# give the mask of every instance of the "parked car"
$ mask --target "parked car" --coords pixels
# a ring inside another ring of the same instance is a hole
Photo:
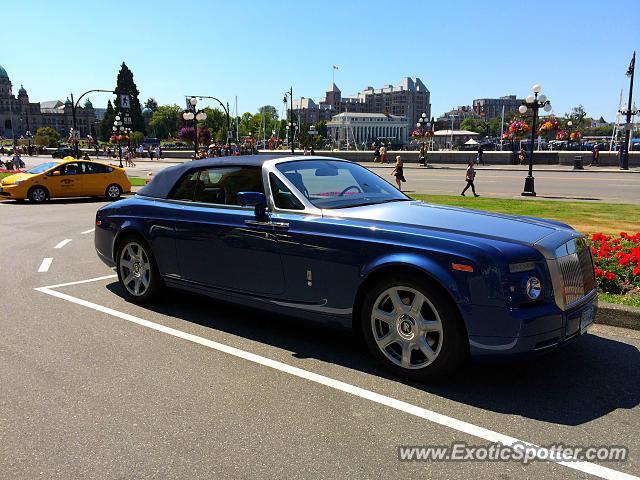
[[[116,270],[123,295],[132,302],[152,302],[165,287],[177,288],[298,318],[342,323],[351,327],[376,360],[396,374],[422,381],[443,375],[455,369],[469,354],[477,356],[504,356],[551,350],[582,335],[592,322],[597,309],[596,283],[589,241],[567,225],[553,221],[430,204],[410,198],[367,169],[353,162],[323,157],[242,156],[188,162],[160,171],[136,196],[100,208],[96,215],[95,245],[98,256]]]
[[[52,158],[59,158],[61,159],[68,156],[73,156],[75,153],[73,149],[69,147],[59,147],[54,151],[52,153]]]
[[[118,200],[123,192],[130,192],[131,184],[124,169],[98,162],[90,161],[79,161],[69,156],[61,162],[54,161],[45,163],[37,166],[24,173],[19,173],[3,178],[0,187],[0,199],[12,199],[19,200],[28,199],[34,203],[41,203],[50,198],[62,197],[105,196],[109,199]]]

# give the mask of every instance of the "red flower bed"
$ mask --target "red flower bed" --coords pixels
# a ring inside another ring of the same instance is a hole
[[[591,250],[594,259],[595,269],[598,286],[602,291],[609,293],[622,293],[640,289],[640,233],[630,235],[622,231],[618,237],[607,236],[600,233],[588,235],[592,243]]]

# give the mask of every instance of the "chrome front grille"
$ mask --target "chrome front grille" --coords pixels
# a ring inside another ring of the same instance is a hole
[[[555,250],[555,254],[557,262],[562,278],[562,294],[565,308],[581,300],[596,288],[596,283],[593,262],[589,242],[583,238],[577,238],[571,240]]]

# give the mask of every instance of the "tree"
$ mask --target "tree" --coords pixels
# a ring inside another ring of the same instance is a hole
[[[138,97],[139,93],[133,79],[133,74],[123,61],[117,79],[115,106],[116,111],[124,114],[125,110],[122,108],[120,95],[127,94],[130,96],[130,107],[128,110],[131,121],[131,125],[124,125],[129,127],[136,131],[146,132],[144,120],[142,116],[140,104]]]
[[[130,137],[131,143],[139,144],[143,142],[145,138],[145,134],[144,133],[139,131],[135,131],[134,133],[133,131]]]
[[[42,127],[37,130],[34,140],[35,143],[39,145],[45,145],[49,147],[53,147],[57,146],[57,143],[60,138],[60,134],[52,128],[48,127]]]
[[[207,117],[206,119],[198,122],[198,125],[202,127],[207,127],[211,129],[217,139],[217,133],[222,129],[226,134],[227,128],[227,123],[226,114],[219,109],[215,108],[206,107],[202,110],[206,113]],[[224,133],[222,138],[225,138]]]
[[[107,108],[104,116],[100,124],[100,128],[99,139],[102,141],[107,142],[112,134],[112,130],[113,124],[115,117],[115,112],[111,100],[108,100]]]
[[[460,126],[460,130],[466,130],[475,132],[480,134],[484,136],[488,134],[488,123],[483,120],[469,117],[464,119]]]
[[[563,128],[567,129],[567,125],[568,121],[572,121],[571,131],[581,131],[585,130],[588,126],[586,119],[587,114],[584,108],[581,104],[572,109],[571,113],[565,113],[564,119],[562,123]]]
[[[266,105],[259,108],[258,112],[261,114],[265,113],[269,118],[269,120],[273,121],[277,121],[279,117],[278,118],[278,113],[276,108],[275,107],[270,105]]]
[[[153,111],[157,110],[158,106],[158,105],[157,101],[154,98],[150,97],[152,98],[148,98],[144,104],[144,107],[147,108],[151,109]]]
[[[175,104],[171,106],[159,106],[150,119],[149,124],[157,138],[164,139],[176,136],[178,129],[178,120],[181,119],[181,114],[182,110],[179,106]]]

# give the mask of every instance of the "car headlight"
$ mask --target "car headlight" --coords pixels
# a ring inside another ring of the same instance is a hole
[[[537,300],[540,296],[542,292],[542,286],[540,280],[536,277],[530,277],[527,282],[525,288],[525,292],[528,297],[532,300]]]
[[[17,185],[24,181],[28,179],[30,177],[25,177],[16,180],[11,183],[13,185]]]

